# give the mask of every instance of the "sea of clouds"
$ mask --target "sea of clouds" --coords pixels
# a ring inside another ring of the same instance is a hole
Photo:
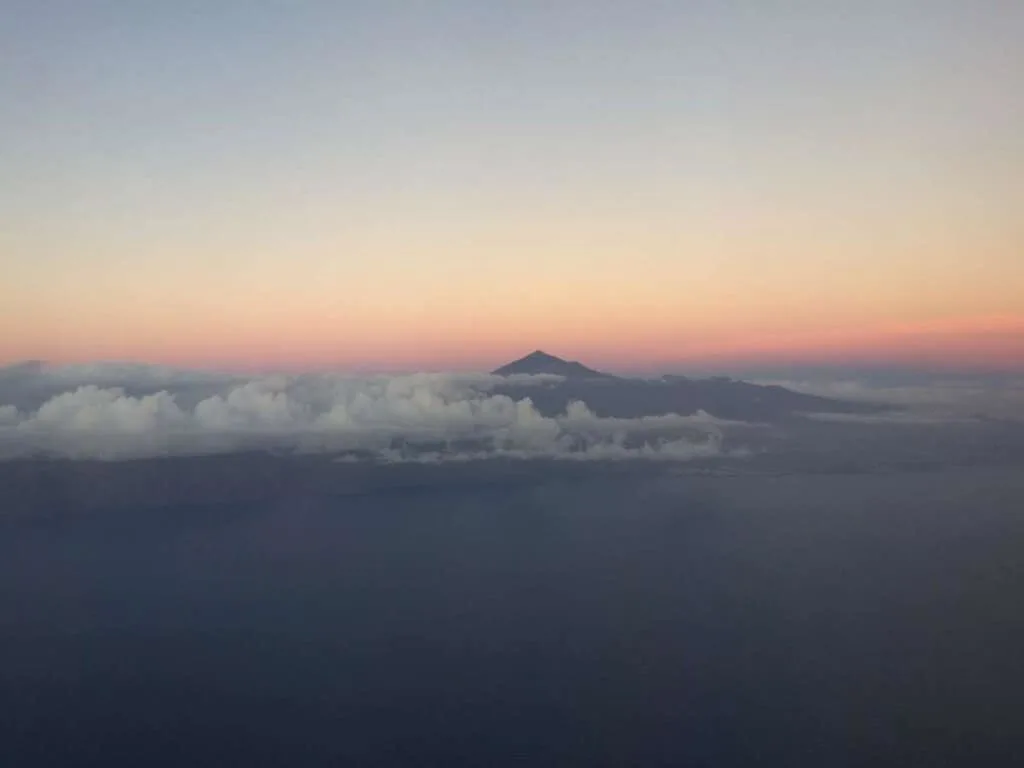
[[[39,456],[108,460],[249,450],[332,452],[346,460],[437,461],[501,457],[587,459],[637,459],[686,460],[723,455],[723,431],[731,425],[703,412],[628,419],[599,417],[583,402],[573,402],[560,416],[544,417],[528,396],[514,398],[493,390],[515,384],[518,392],[559,382],[559,377],[444,373],[360,377],[326,373],[243,377],[233,374],[133,365],[52,366],[31,363],[0,369],[0,458]]]

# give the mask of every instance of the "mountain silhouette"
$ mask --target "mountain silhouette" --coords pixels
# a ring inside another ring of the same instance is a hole
[[[582,401],[596,414],[603,417],[633,418],[676,413],[685,415],[703,411],[724,419],[761,422],[776,422],[807,413],[872,413],[891,409],[891,406],[847,401],[801,393],[774,385],[760,385],[724,377],[694,378],[673,375],[654,379],[627,378],[601,372],[574,361],[568,361],[538,350],[498,368],[491,373],[501,376],[552,374],[563,377],[561,381],[550,382],[542,386],[509,380],[493,391],[518,399],[528,398],[544,416],[553,416],[563,413],[572,401]]]
[[[603,373],[574,361],[567,361],[537,349],[524,357],[497,368],[492,372],[494,375],[507,376],[518,374],[534,375],[545,374],[562,376],[566,378],[614,378],[609,374]]]

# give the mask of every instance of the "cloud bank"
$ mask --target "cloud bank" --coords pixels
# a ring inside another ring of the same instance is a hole
[[[812,414],[815,419],[838,421],[857,421],[867,423],[932,423],[955,422],[981,418],[1024,422],[1024,380],[1007,378],[961,378],[957,379],[938,379],[911,384],[897,384],[851,379],[819,380],[775,380],[758,382],[765,384],[774,384],[799,392],[844,400],[889,404],[906,409],[900,413],[855,416],[838,414]]]
[[[6,376],[0,371],[0,458],[51,456],[108,460],[249,450],[333,452],[348,460],[435,461],[500,457],[587,459],[640,459],[684,460],[724,455],[723,436],[731,424],[701,412],[688,416],[673,414],[633,419],[601,418],[582,402],[572,402],[563,415],[543,417],[528,396],[517,400],[492,391],[502,384],[543,387],[561,379],[549,376],[500,377],[483,374],[419,374],[389,377],[355,377],[332,374],[268,375],[245,381],[233,376],[131,366],[97,366],[54,369],[38,366]],[[33,408],[3,402],[4,385],[15,378],[21,401],[42,400]]]

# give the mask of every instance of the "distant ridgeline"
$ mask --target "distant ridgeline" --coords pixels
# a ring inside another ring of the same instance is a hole
[[[753,384],[724,377],[700,379],[671,375],[655,379],[626,378],[595,370],[575,361],[567,361],[539,350],[493,370],[493,374],[506,377],[518,375],[556,375],[564,378],[542,386],[510,382],[496,388],[494,392],[518,399],[528,397],[544,416],[563,414],[571,401],[583,401],[596,415],[604,417],[632,418],[673,413],[689,415],[702,410],[720,418],[743,421],[778,421],[795,414],[813,412],[844,413],[870,413],[887,410],[889,406],[839,400],[795,392],[779,386]]]

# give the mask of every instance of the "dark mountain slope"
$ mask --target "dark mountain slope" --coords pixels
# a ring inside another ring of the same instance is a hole
[[[758,385],[722,377],[696,379],[674,376],[657,379],[635,379],[619,377],[592,369],[577,362],[569,362],[539,351],[494,370],[495,375],[509,376],[515,374],[556,374],[564,377],[563,381],[543,386],[508,383],[495,391],[518,399],[529,397],[543,414],[548,416],[563,413],[569,403],[576,400],[584,401],[597,415],[624,418],[632,418],[670,413],[689,414],[702,410],[721,418],[745,421],[777,421],[798,413],[813,412],[848,413],[870,413],[887,410],[887,406],[838,400],[800,393],[777,386]]]
[[[557,375],[575,379],[608,379],[615,378],[608,374],[597,371],[574,361],[567,361],[538,350],[524,357],[502,366],[492,372],[494,375],[508,376],[517,374],[534,375],[542,374]]]

